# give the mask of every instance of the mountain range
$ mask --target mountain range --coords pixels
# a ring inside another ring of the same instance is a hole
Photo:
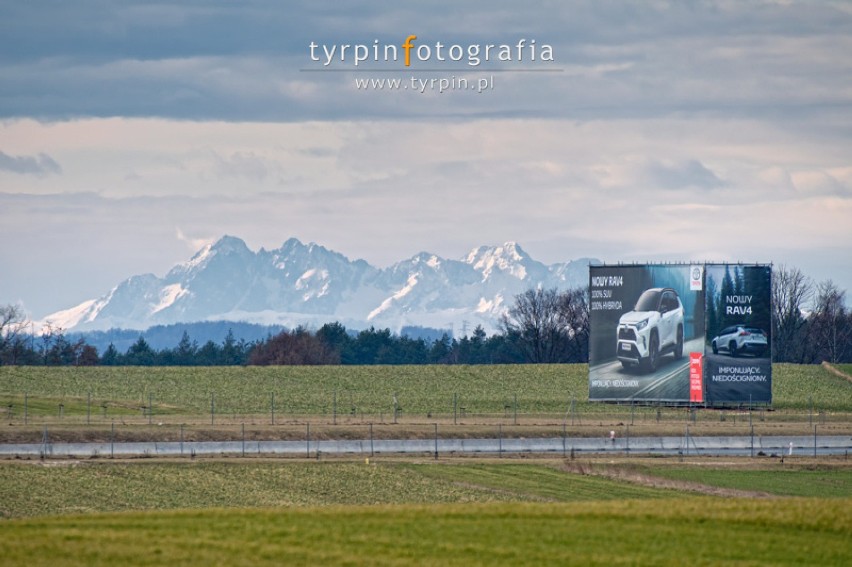
[[[586,258],[549,265],[536,261],[514,242],[476,248],[458,261],[424,252],[380,270],[363,260],[352,260],[315,243],[305,244],[291,237],[279,249],[252,251],[242,239],[226,235],[215,243],[204,247],[187,261],[176,265],[162,278],[149,273],[130,277],[103,296],[45,317],[43,322],[67,330],[145,329],[153,325],[205,321],[230,321],[316,327],[333,320],[355,329],[372,326],[399,331],[404,325],[456,330],[481,325],[489,332],[496,329],[501,316],[513,302],[515,295],[535,287],[568,289],[588,285],[588,265],[598,261]]]

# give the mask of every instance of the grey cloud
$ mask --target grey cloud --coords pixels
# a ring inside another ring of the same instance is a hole
[[[235,152],[226,158],[215,154],[216,171],[219,176],[226,177],[240,177],[255,181],[261,181],[269,175],[269,168],[265,160],[252,152]]]
[[[19,174],[32,175],[43,177],[52,174],[60,174],[62,170],[61,166],[52,158],[48,155],[41,153],[35,156],[12,156],[0,151],[0,170]]]
[[[437,2],[426,6],[396,2],[351,2],[322,5],[312,2],[249,1],[231,4],[57,3],[48,11],[20,2],[0,5],[0,116],[63,119],[84,116],[151,116],[199,120],[229,120],[448,119],[487,117],[564,117],[584,120],[693,114],[762,117],[779,120],[820,114],[850,104],[852,63],[842,55],[850,49],[851,14],[827,2],[802,5],[706,2],[684,4],[611,1],[536,2],[522,9],[509,0],[493,2]],[[498,75],[493,93],[459,93],[429,96],[406,92],[358,92],[351,73],[304,73],[308,43],[398,42],[413,31],[425,40],[465,43],[512,42],[522,37],[553,44],[557,64],[571,71],[552,76]]]
[[[659,162],[654,162],[646,167],[646,176],[651,184],[667,189],[697,188],[704,189],[716,189],[728,184],[710,169],[697,160],[689,160],[671,164],[666,164]]]

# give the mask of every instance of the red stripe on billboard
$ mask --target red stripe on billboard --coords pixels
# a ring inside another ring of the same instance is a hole
[[[690,377],[690,402],[703,402],[703,354],[699,352],[691,352],[690,357],[689,375]]]

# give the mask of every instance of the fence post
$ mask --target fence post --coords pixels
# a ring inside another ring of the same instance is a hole
[[[754,431],[753,424],[750,428],[751,448],[751,458],[754,458]]]
[[[28,423],[28,392],[24,392],[24,424],[27,425]]]
[[[436,461],[438,458],[438,424],[434,422],[435,447],[435,452],[434,457]]]
[[[809,408],[810,406],[809,413],[809,425],[813,425],[813,401],[812,396],[809,396]]]
[[[306,457],[310,459],[310,423],[306,423]]]
[[[517,416],[518,404],[517,399],[517,395],[515,392],[514,397],[514,425],[517,425]]]
[[[501,423],[499,424],[498,425],[498,457],[502,459],[502,423]]]
[[[335,389],[333,393],[333,424],[336,425],[337,423],[337,390]]]
[[[215,415],[215,392],[211,392],[211,406],[210,404],[211,412],[211,425],[214,425]]]
[[[369,425],[370,441],[370,451],[371,457],[374,456],[374,441],[373,428],[373,424],[372,421]]]
[[[90,421],[91,411],[90,412],[91,406],[91,392],[87,392],[87,425],[90,425]]]
[[[115,424],[113,419],[111,426],[110,446],[111,452],[111,458],[114,458],[114,451],[115,429]]]
[[[457,425],[457,393],[453,393],[453,409],[454,425]]]
[[[817,455],[817,426],[818,425],[814,424],[814,457],[818,456]]]

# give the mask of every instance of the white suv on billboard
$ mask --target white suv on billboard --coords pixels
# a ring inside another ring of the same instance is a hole
[[[751,327],[740,324],[731,326],[724,329],[712,340],[711,345],[713,353],[717,355],[720,350],[726,351],[732,357],[736,357],[742,353],[751,353],[758,357],[762,356],[766,351],[768,347],[768,340],[765,332],[760,329],[755,327]]]
[[[684,329],[684,311],[682,303],[675,290],[671,288],[652,288],[643,292],[635,304],[633,310],[622,315],[617,328],[617,357],[625,368],[632,365],[639,365],[644,371],[652,371],[656,369],[661,355],[672,351],[676,360],[683,356]]]

